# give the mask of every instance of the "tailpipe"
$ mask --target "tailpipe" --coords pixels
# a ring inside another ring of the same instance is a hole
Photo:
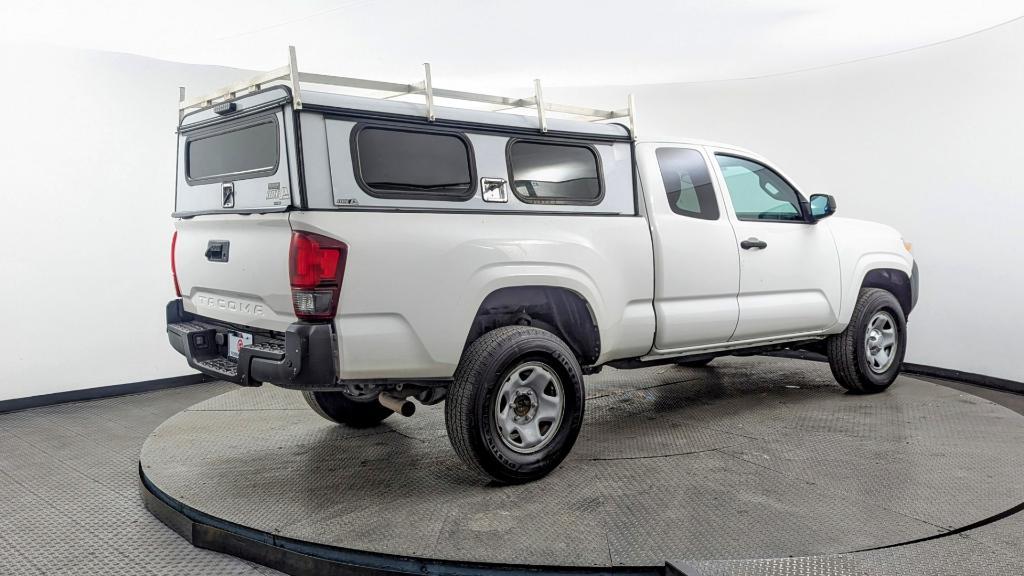
[[[415,412],[415,404],[409,400],[384,393],[382,393],[377,397],[380,404],[396,413],[406,417],[412,416]]]

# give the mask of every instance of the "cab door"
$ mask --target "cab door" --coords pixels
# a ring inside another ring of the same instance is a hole
[[[711,149],[718,179],[729,200],[727,210],[738,240],[740,271],[738,302],[739,320],[731,341],[766,339],[822,331],[835,324],[838,318],[841,286],[838,252],[827,223],[813,224],[804,219],[804,210],[810,209],[797,190],[777,171],[762,160],[724,149]]]
[[[727,343],[734,330],[738,319],[739,260],[737,242],[704,150],[698,146],[650,143],[638,145],[639,164],[652,231],[655,262],[655,308],[657,323],[654,348],[657,352]]]

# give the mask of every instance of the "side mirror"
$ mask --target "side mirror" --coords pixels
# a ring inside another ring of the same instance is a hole
[[[835,200],[832,196],[824,194],[815,194],[810,196],[809,202],[810,208],[810,214],[812,221],[820,220],[834,214],[836,210],[836,204]]]

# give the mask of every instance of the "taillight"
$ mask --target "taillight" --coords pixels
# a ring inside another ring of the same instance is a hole
[[[340,241],[320,235],[307,232],[296,231],[292,234],[290,248],[289,269],[294,311],[298,318],[304,320],[320,320],[331,319],[336,315],[347,257],[348,246]]]
[[[176,249],[177,231],[175,231],[172,236],[171,249],[171,268],[175,291],[177,296],[181,298],[181,293],[176,268]]]

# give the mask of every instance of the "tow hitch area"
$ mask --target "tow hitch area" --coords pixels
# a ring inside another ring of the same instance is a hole
[[[336,381],[332,341],[334,333],[330,324],[297,323],[290,325],[281,339],[247,332],[243,327],[227,326],[184,311],[181,300],[172,300],[167,307],[167,333],[171,346],[184,356],[191,367],[211,377],[246,386],[258,386],[265,382],[288,388],[301,389],[331,387]]]

